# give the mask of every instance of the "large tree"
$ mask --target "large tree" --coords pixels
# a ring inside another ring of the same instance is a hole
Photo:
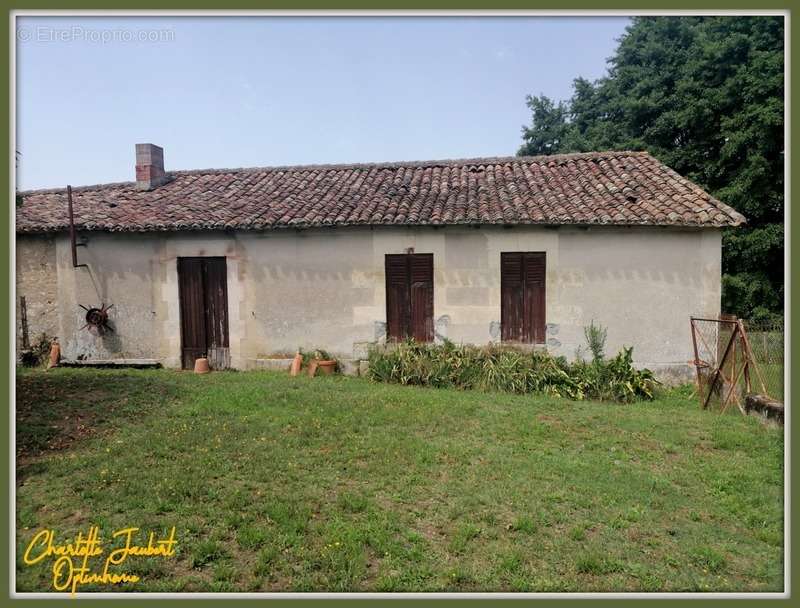
[[[557,103],[544,96],[529,96],[527,102],[532,112],[532,124],[524,128],[520,155],[615,149],[646,150],[746,216],[748,225],[723,232],[723,309],[743,317],[758,318],[781,313],[783,304],[784,106],[784,26],[782,17],[730,17],[642,17],[633,19],[620,40],[606,76],[594,82],[576,78],[571,99]]]

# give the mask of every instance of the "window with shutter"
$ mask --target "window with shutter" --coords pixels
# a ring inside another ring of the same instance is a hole
[[[545,326],[546,322],[545,309],[546,258],[545,252],[511,252],[501,254],[501,336],[503,341],[541,344],[545,343]]]
[[[401,340],[410,337],[421,342],[433,341],[433,254],[386,254],[385,261],[387,317],[387,334],[390,339]]]

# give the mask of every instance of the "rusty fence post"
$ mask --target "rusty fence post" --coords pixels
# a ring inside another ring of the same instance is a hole
[[[29,333],[27,314],[26,296],[20,296],[20,316],[22,337],[22,347],[25,351],[30,348]]]
[[[700,363],[696,332],[695,318],[690,316],[690,323],[694,354],[694,364],[696,369],[698,396],[702,406],[703,398],[702,391],[703,393],[702,373],[700,367]]]

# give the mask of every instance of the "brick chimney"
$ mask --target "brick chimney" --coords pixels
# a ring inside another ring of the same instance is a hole
[[[145,190],[151,190],[169,181],[169,177],[164,171],[163,149],[156,145],[149,143],[144,143],[135,145],[136,155],[136,184],[138,189]]]

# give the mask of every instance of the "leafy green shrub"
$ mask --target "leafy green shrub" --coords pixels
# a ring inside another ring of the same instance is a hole
[[[420,343],[409,340],[382,348],[374,348],[370,353],[369,375],[373,380],[398,384],[463,389],[492,390],[516,393],[539,393],[578,400],[589,398],[629,402],[641,398],[652,399],[652,373],[648,370],[636,370],[632,364],[632,349],[626,349],[609,361],[600,359],[588,364],[580,361],[570,364],[562,357],[555,357],[543,351],[526,351],[517,347],[492,345],[483,347],[456,344],[446,340],[440,345]]]
[[[385,349],[373,349],[370,355],[370,375],[375,380],[403,384],[467,389],[496,390],[518,393],[541,392],[578,399],[582,398],[578,385],[573,382],[565,370],[567,361],[539,352],[526,352],[511,347],[458,345],[446,340],[442,345],[424,344],[409,340]]]
[[[580,383],[583,391],[587,398],[628,403],[641,399],[652,400],[654,396],[653,391],[657,383],[651,370],[645,368],[637,371],[632,362],[632,347],[625,347],[613,358],[609,360],[603,359],[594,360],[589,363],[578,360],[573,364],[571,370],[573,378]]]
[[[584,327],[584,333],[588,347],[592,355],[592,361],[587,363],[578,358],[573,366],[574,377],[580,381],[584,392],[589,398],[627,403],[641,399],[652,400],[654,387],[657,382],[649,369],[637,370],[633,365],[632,347],[625,347],[612,359],[606,359],[604,352],[607,335],[607,329],[601,325],[595,325],[593,319],[588,326]]]

